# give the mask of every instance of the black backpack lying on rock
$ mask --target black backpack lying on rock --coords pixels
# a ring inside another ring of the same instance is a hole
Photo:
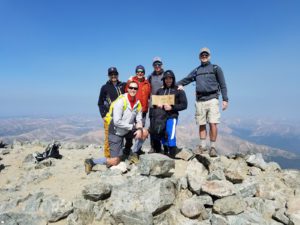
[[[59,142],[56,141],[48,145],[43,153],[33,153],[33,155],[37,162],[39,162],[43,160],[48,158],[52,158],[61,159],[62,157],[59,152],[59,149],[61,145]]]

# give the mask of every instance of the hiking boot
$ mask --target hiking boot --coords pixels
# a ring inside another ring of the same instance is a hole
[[[209,152],[209,156],[212,157],[217,157],[217,152],[215,148],[213,147],[211,147]]]
[[[132,164],[137,164],[139,162],[139,158],[137,153],[132,153],[129,157],[129,162]]]
[[[92,159],[86,159],[84,162],[85,167],[85,171],[87,175],[91,172],[94,165],[95,165]]]
[[[208,150],[204,148],[200,145],[199,144],[198,148],[196,148],[193,152],[194,154],[199,155],[203,154]]]

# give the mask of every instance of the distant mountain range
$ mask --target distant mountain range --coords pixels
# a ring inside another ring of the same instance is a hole
[[[242,153],[255,152],[261,152],[267,160],[277,161],[283,168],[300,168],[300,125],[284,122],[248,119],[224,119],[219,130],[218,147],[220,154],[230,154],[238,152]],[[48,142],[54,140],[64,141],[88,144],[102,144],[104,139],[103,132],[103,124],[101,117],[70,116],[68,117],[34,117],[5,118],[0,119],[0,140],[11,144],[14,140],[21,141],[32,141],[36,140]],[[186,146],[194,149],[199,143],[198,128],[190,117],[185,118],[180,118],[177,131],[178,142],[178,146]]]

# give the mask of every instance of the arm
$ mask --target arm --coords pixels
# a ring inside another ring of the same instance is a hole
[[[104,118],[108,110],[108,105],[105,104],[108,104],[104,102],[106,102],[106,92],[104,86],[101,87],[103,88],[101,88],[99,97],[98,101],[98,105],[101,117]]]
[[[133,124],[129,124],[129,123],[123,121],[122,119],[123,115],[123,111],[124,101],[122,98],[120,98],[114,103],[113,114],[113,121],[115,126],[119,128],[122,128],[128,130],[132,130],[133,128]]]
[[[174,111],[181,111],[186,109],[187,107],[187,100],[186,95],[184,91],[180,91],[179,89],[178,93],[179,103],[175,103],[174,107],[173,105],[172,107]]]
[[[187,85],[195,80],[194,77],[195,79],[195,73],[197,72],[197,68],[195,69],[189,73],[186,77],[176,83],[177,86],[182,85],[180,86],[184,86]]]
[[[224,101],[228,102],[227,89],[224,75],[222,70],[218,65],[216,72],[216,77],[219,84],[222,96],[223,101]]]

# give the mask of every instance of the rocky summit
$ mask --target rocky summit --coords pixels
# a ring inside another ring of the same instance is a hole
[[[261,154],[240,154],[211,158],[208,154],[194,155],[192,149],[184,148],[178,153],[175,160],[163,155],[155,153],[142,155],[137,164],[131,164],[126,160],[117,166],[109,168],[99,165],[95,166],[89,175],[85,175],[83,162],[87,158],[96,158],[101,156],[101,146],[91,145],[82,145],[74,143],[61,143],[60,152],[62,159],[48,158],[38,162],[33,157],[35,152],[43,152],[49,143],[37,142],[15,142],[0,152],[0,224],[37,225],[53,224],[58,225],[95,225],[100,224],[107,225],[238,225],[300,225],[300,170],[284,170],[275,162],[265,162]]]

